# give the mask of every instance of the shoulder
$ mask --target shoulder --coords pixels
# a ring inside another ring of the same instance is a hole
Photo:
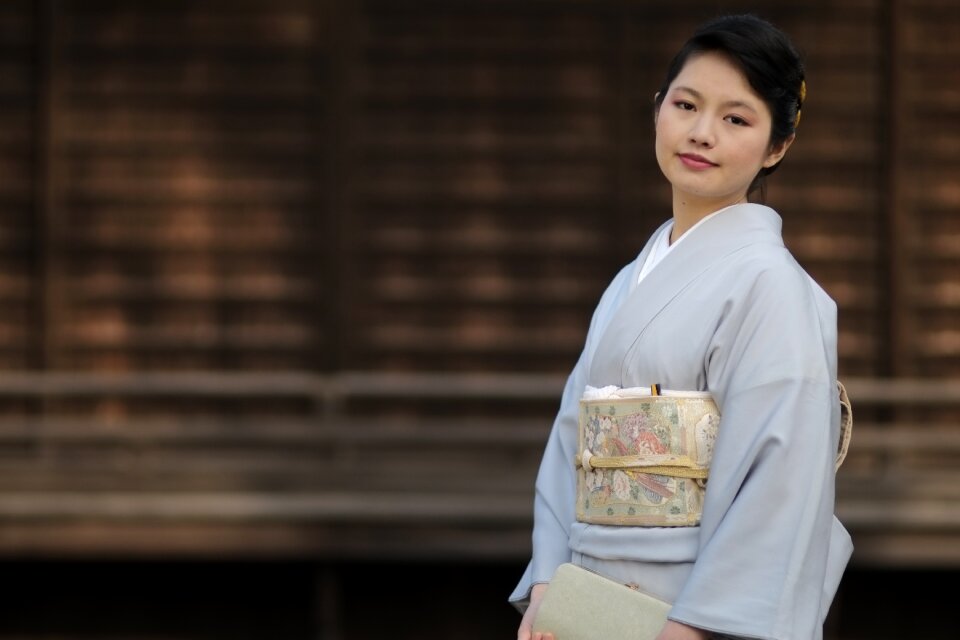
[[[743,314],[756,314],[773,322],[781,321],[795,327],[805,324],[820,331],[827,327],[836,325],[837,305],[825,290],[811,277],[784,247],[766,252],[758,252],[743,265],[742,273],[744,292],[741,301],[744,306]]]
[[[725,306],[715,336],[719,343],[731,345],[733,336],[743,339],[767,336],[764,348],[774,352],[790,343],[822,344],[827,352],[835,351],[837,331],[837,305],[821,286],[804,270],[784,246],[761,243],[745,248],[736,259],[728,262],[725,266],[729,271],[722,281],[730,283],[725,294]],[[792,357],[800,357],[804,354],[797,352]],[[783,336],[789,336],[790,340],[783,340]],[[772,338],[779,334],[781,339]]]
[[[749,257],[741,262],[740,281],[731,288],[724,313],[714,332],[708,363],[709,387],[715,391],[727,393],[732,390],[761,385],[773,380],[832,380],[835,376],[837,326],[836,304],[798,264],[783,249]]]
[[[607,285],[595,307],[591,323],[591,328],[597,323],[599,318],[609,315],[619,305],[621,300],[628,294],[631,288],[631,280],[636,271],[637,260],[635,259],[621,268]]]
[[[780,301],[793,300],[813,305],[823,313],[836,313],[836,303],[817,281],[802,267],[788,249],[780,242],[771,240],[757,242],[746,246],[729,261],[728,268],[748,299],[775,299]]]
[[[789,296],[813,306],[822,314],[836,316],[836,303],[830,296],[808,272],[798,263],[794,257],[786,248],[782,248],[773,259],[768,261],[766,265],[758,270],[756,278],[756,286],[759,291],[771,291],[778,292],[781,298]]]

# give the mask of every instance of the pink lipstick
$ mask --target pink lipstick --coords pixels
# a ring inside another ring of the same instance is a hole
[[[716,164],[697,154],[687,153],[679,154],[679,158],[684,165],[692,169],[701,170],[717,166]]]

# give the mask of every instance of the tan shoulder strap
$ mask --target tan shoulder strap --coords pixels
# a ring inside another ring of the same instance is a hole
[[[837,381],[841,408],[841,414],[840,435],[836,460],[835,465],[835,471],[839,469],[843,462],[847,454],[852,434],[853,419],[851,403],[845,388],[841,382]]]

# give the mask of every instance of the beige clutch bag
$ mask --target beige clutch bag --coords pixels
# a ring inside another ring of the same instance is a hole
[[[533,631],[552,632],[558,640],[654,640],[666,621],[671,604],[573,564],[565,563],[558,568],[546,591],[533,624]]]

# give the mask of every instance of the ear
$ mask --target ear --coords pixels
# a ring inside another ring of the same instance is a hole
[[[656,125],[658,119],[659,111],[659,106],[657,102],[661,92],[657,91],[654,96],[654,113],[653,111],[654,119],[654,125]]]
[[[767,157],[764,161],[763,166],[765,168],[769,168],[780,162],[795,139],[795,134],[792,134],[779,144],[771,146]]]

